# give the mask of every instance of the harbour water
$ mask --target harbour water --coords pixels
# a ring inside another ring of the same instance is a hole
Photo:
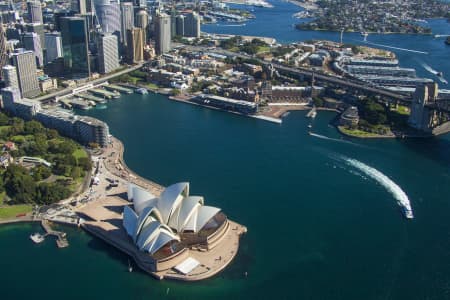
[[[128,273],[128,258],[100,241],[77,229],[65,228],[70,244],[69,248],[57,249],[52,241],[34,245],[27,236],[39,230],[39,225],[21,224],[0,226],[0,279],[4,299],[171,299],[450,299],[450,294],[450,149],[450,136],[419,140],[362,140],[342,138],[329,123],[335,115],[330,112],[319,112],[313,123],[312,131],[318,136],[307,135],[309,120],[303,116],[307,112],[290,112],[281,125],[171,101],[164,96],[151,93],[147,95],[126,95],[107,104],[107,108],[80,112],[103,120],[109,124],[111,133],[124,142],[126,164],[141,175],[164,185],[185,180],[191,182],[192,194],[204,195],[208,204],[222,208],[225,213],[248,228],[235,261],[222,273],[211,279],[198,283],[160,282],[137,270]],[[415,36],[394,37],[390,36],[375,37],[378,43],[429,51],[429,56],[420,57],[433,67],[450,73],[447,49],[431,51],[426,47],[441,47],[432,37],[418,37],[423,43],[418,43]],[[247,35],[273,35],[280,41],[307,39],[304,34],[288,26],[284,18],[266,9],[266,28],[255,7],[261,32],[249,31],[250,25],[231,29],[247,28]],[[412,220],[405,220],[397,202],[402,193],[408,198],[416,217]],[[284,2],[272,2],[283,12],[287,14],[292,5]],[[417,54],[400,58],[403,65],[414,64]],[[337,33],[313,33],[328,38],[337,37]]]
[[[161,95],[142,95],[132,94],[108,103],[108,109],[81,112],[109,122],[112,133],[123,141],[126,147],[125,158],[128,166],[140,174],[164,185],[183,180],[191,181],[192,193],[204,195],[208,203],[222,208],[232,218],[249,227],[235,261],[222,273],[212,279],[197,283],[159,282],[140,272],[128,273],[127,257],[85,233],[74,229],[67,230],[70,247],[62,250],[47,242],[37,245],[30,242],[27,235],[38,230],[30,225],[0,226],[0,245],[2,252],[0,279],[7,299],[24,299],[32,296],[59,300],[61,293],[68,299],[107,297],[111,299],[146,299],[154,297],[194,299],[274,299],[447,299],[449,294],[450,204],[447,196],[450,192],[450,136],[424,140],[345,140],[328,124],[334,114],[320,111],[313,124],[313,131],[327,139],[307,135],[309,120],[304,117],[305,112],[291,112],[281,125],[171,101]],[[377,169],[399,187],[409,198],[416,217],[412,220],[405,220],[389,184],[381,184],[339,157],[353,159]]]

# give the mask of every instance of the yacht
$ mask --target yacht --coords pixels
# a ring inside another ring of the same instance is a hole
[[[403,206],[402,211],[403,209],[404,216],[408,219],[413,219],[414,217],[413,213],[411,209],[411,208]]]
[[[148,90],[144,88],[139,88],[135,90],[136,93],[143,94],[148,94]]]
[[[34,233],[30,235],[30,239],[35,243],[40,243],[44,241],[45,237],[42,235],[38,233]]]

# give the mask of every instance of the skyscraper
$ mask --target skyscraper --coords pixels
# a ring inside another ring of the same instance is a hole
[[[36,63],[39,68],[43,67],[44,62],[43,61],[43,52],[41,47],[41,43],[39,35],[33,32],[28,32],[23,35],[23,43],[26,50],[34,51],[33,52],[34,54],[36,59]]]
[[[83,15],[87,13],[87,1],[85,0],[71,0],[71,10],[79,14],[81,14]]]
[[[171,30],[170,26],[171,26],[170,16],[166,14],[162,13],[156,16],[155,25],[155,49],[157,54],[162,54],[170,51],[171,47]]]
[[[109,33],[99,35],[98,40],[98,56],[99,72],[103,74],[111,72],[115,70],[119,67],[118,42],[116,36]]]
[[[145,44],[146,44],[148,36],[148,32],[149,18],[148,13],[144,10],[140,10],[136,15],[136,21],[135,19],[136,25],[136,27],[141,28],[143,32],[143,40]]]
[[[6,65],[8,61],[7,48],[7,40],[5,32],[3,27],[3,23],[1,21],[0,23],[0,68]]]
[[[32,0],[27,2],[27,10],[30,22],[33,23],[43,23],[43,18],[41,2],[37,0]]]
[[[16,67],[15,67],[11,65],[5,65],[2,69],[3,78],[5,83],[5,86],[8,87],[14,88],[18,90],[19,90],[19,85]]]
[[[146,0],[133,0],[134,4],[134,6],[139,8],[143,8],[145,9],[147,7]]]
[[[99,22],[102,29],[103,33],[111,33],[116,35],[120,40],[121,36],[121,16],[120,5],[118,0],[91,0],[94,1],[96,13]]]
[[[12,57],[15,68],[16,66],[19,87],[22,97],[34,97],[39,95],[40,91],[37,77],[36,62],[35,54],[31,51],[28,51],[24,49],[18,49],[17,52],[13,53]]]
[[[176,31],[175,35],[180,36],[184,36],[185,34],[185,18],[187,18],[183,15],[180,15],[176,17]]]
[[[61,23],[61,33],[63,49],[65,71],[69,73],[82,73],[90,76],[90,66],[88,48],[88,34],[87,30],[86,19],[81,17],[64,17],[60,19]]]
[[[143,34],[143,30],[140,28],[134,28],[127,31],[127,58],[129,63],[138,63],[142,61],[143,61],[143,51],[144,45]]]
[[[15,102],[20,101],[21,99],[20,91],[18,89],[10,87],[6,87],[1,90],[2,99],[3,105],[3,109],[4,109],[9,112],[15,113]]]
[[[200,36],[200,17],[197,12],[193,12],[188,14],[187,14],[185,19],[184,26],[184,36],[189,37],[194,37],[199,38]]]
[[[132,29],[134,26],[134,11],[133,4],[130,2],[125,2],[121,3],[121,41],[125,47],[127,43],[127,41],[126,34],[127,30]]]
[[[52,32],[50,33],[45,33],[45,40],[47,48],[46,55],[46,62],[50,62],[58,58],[63,56],[61,34],[58,32]]]

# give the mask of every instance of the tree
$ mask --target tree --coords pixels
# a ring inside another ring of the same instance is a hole
[[[322,99],[318,97],[314,97],[313,100],[315,106],[318,107],[322,107],[324,103]]]
[[[32,134],[41,133],[45,132],[45,129],[40,122],[38,122],[33,120],[31,121],[25,122],[24,129],[24,133],[27,134]]]
[[[8,116],[3,113],[0,113],[0,126],[4,126],[9,124],[9,120]]]
[[[48,129],[47,132],[47,138],[50,139],[54,139],[58,137],[59,135],[58,131],[54,129]]]
[[[78,166],[82,168],[85,171],[90,171],[92,169],[92,165],[91,160],[87,157],[82,157],[78,158]]]
[[[82,176],[82,169],[79,167],[77,166],[73,168],[72,167],[71,176],[74,179],[76,179]]]

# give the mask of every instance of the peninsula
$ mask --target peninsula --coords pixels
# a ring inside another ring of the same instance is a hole
[[[315,2],[319,9],[301,15],[314,18],[314,19],[305,23],[296,24],[296,28],[302,30],[315,30],[361,32],[388,33],[421,34],[430,34],[431,30],[427,25],[424,19],[431,18],[441,18],[447,15],[449,8],[449,4],[438,0],[408,0],[399,2],[395,1],[375,1],[363,0],[359,1],[347,0],[329,1],[331,0],[324,0]]]

